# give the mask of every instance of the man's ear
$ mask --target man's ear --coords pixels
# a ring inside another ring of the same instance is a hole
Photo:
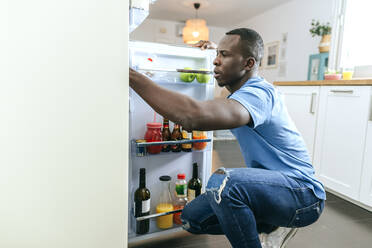
[[[249,57],[245,59],[245,69],[248,70],[252,70],[255,66],[256,62],[254,58],[253,57]]]

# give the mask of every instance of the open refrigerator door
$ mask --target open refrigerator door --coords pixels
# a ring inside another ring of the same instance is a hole
[[[163,117],[155,113],[153,109],[137,94],[131,89],[130,94],[130,138],[131,146],[129,167],[129,214],[130,218],[128,239],[130,243],[182,230],[182,226],[173,223],[170,228],[162,229],[157,226],[157,217],[149,218],[150,222],[149,231],[144,234],[136,234],[136,220],[134,213],[134,194],[139,185],[139,178],[140,168],[146,168],[146,186],[150,191],[151,195],[150,202],[150,217],[156,214],[156,207],[159,203],[161,188],[159,177],[166,175],[171,177],[171,197],[174,197],[176,174],[185,173],[187,182],[191,179],[193,171],[193,163],[198,163],[198,175],[202,182],[202,192],[205,192],[205,185],[211,173],[212,161],[212,146],[213,132],[205,132],[206,136],[199,140],[194,137],[190,140],[170,141],[163,141],[155,144],[162,145],[186,142],[193,144],[192,152],[160,152],[156,154],[146,153],[151,142],[137,143],[136,140],[144,139],[146,131],[146,124],[155,122],[162,123]],[[215,51],[202,51],[197,48],[181,47],[145,42],[129,42],[130,66],[149,77],[156,83],[169,90],[181,93],[201,101],[212,99],[214,94],[214,79],[212,74]],[[188,77],[193,71],[189,69],[196,70],[198,78]],[[201,141],[206,145],[199,149],[195,149]],[[174,129],[174,124],[170,122],[170,130]]]

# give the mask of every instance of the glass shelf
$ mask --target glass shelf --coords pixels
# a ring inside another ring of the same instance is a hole
[[[181,79],[181,72],[177,72],[176,70],[172,70],[152,69],[138,69],[138,73],[139,72],[145,75],[153,81],[159,84],[167,84],[182,85],[203,86],[209,85],[213,85],[213,76],[209,70],[205,75],[202,76],[207,77],[206,79],[205,77],[205,82],[199,83],[196,77],[190,82],[186,82],[182,80]]]
[[[144,147],[158,145],[169,145],[186,144],[194,143],[207,142],[211,142],[211,139],[191,139],[193,140],[188,140],[170,141],[152,142],[150,142],[136,143],[136,140],[131,141],[134,142],[136,145],[136,147]]]

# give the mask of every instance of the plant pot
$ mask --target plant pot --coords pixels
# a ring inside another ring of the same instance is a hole
[[[323,35],[319,45],[319,52],[322,53],[329,52],[330,48],[331,36],[330,34],[326,35]]]

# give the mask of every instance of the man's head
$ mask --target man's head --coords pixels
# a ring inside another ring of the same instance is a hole
[[[215,69],[215,77],[220,87],[227,86],[231,86],[244,80],[248,80],[251,76],[255,74],[258,68],[260,62],[263,56],[263,41],[260,35],[256,31],[246,28],[239,28],[227,32],[220,42],[217,49],[217,56],[214,61]]]

